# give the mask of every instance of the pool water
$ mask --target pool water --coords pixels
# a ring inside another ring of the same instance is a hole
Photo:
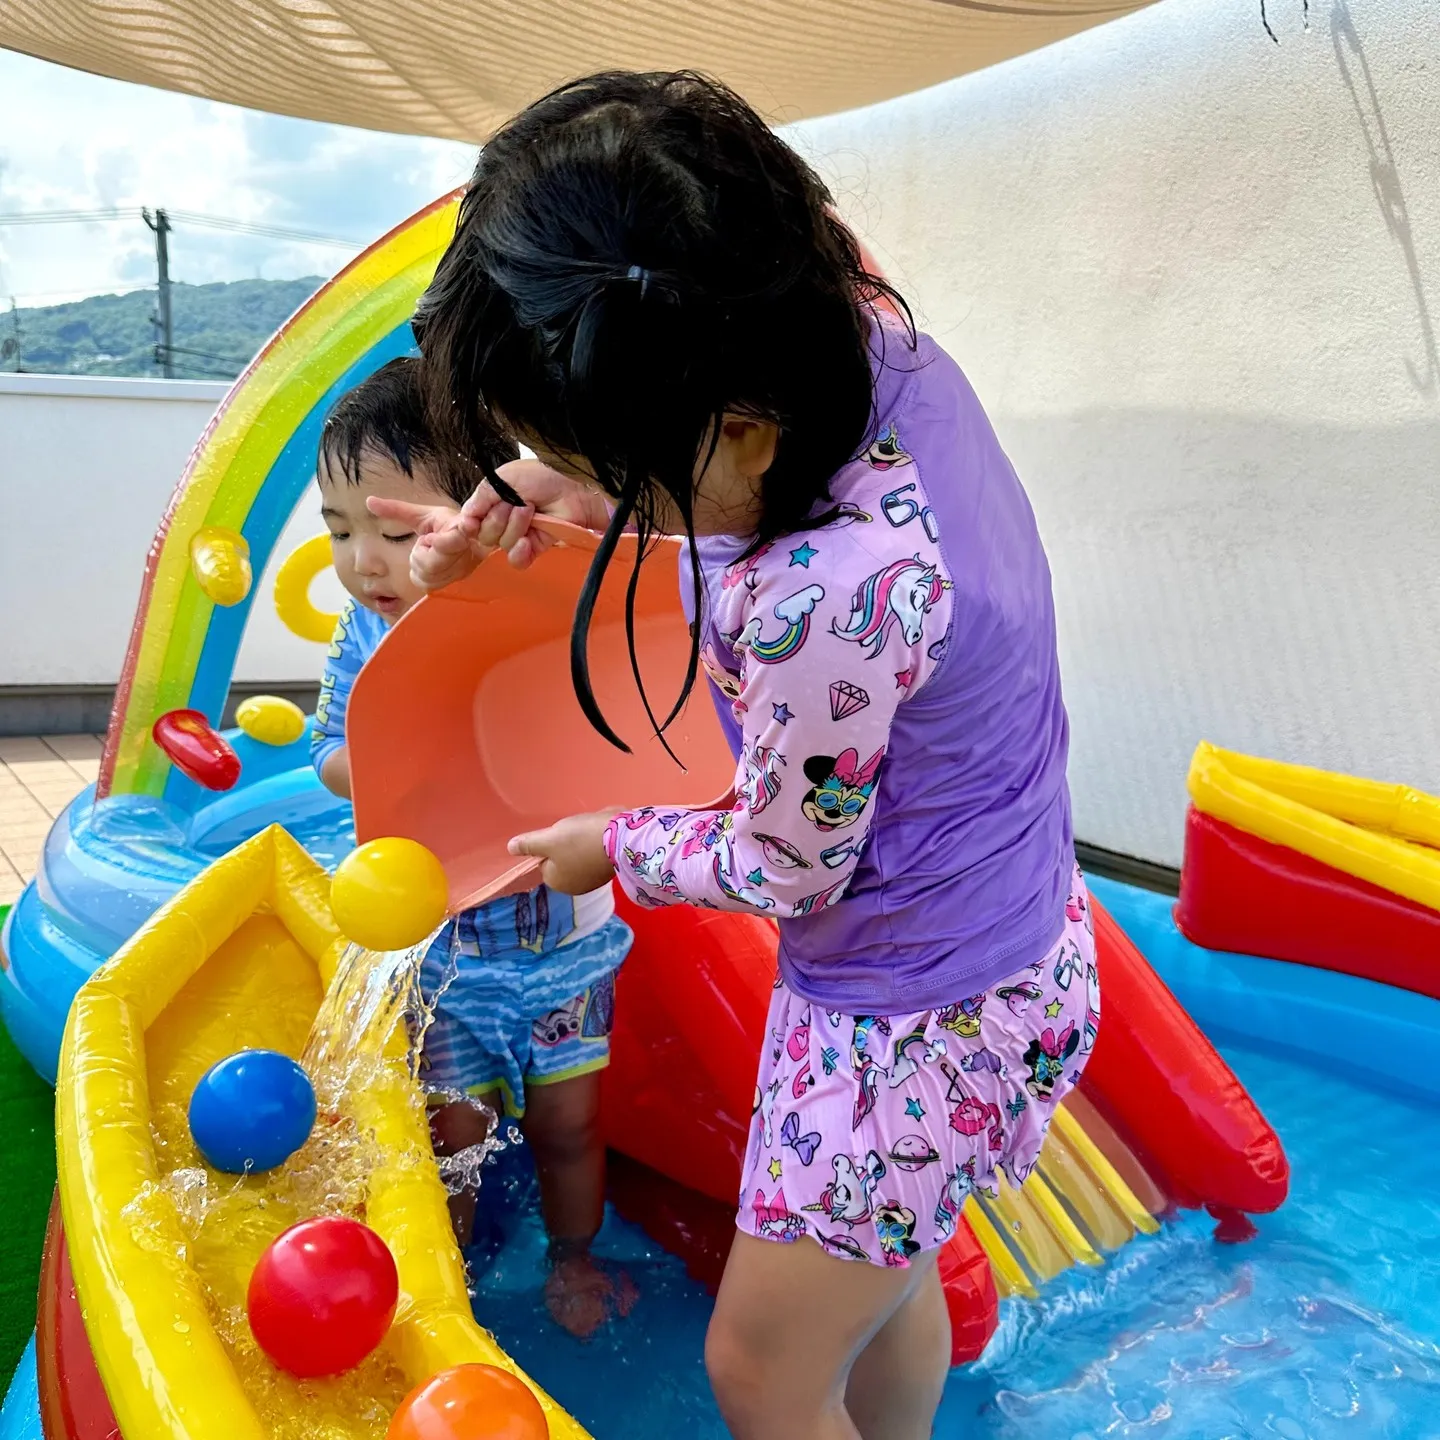
[[[1149,1240],[1141,1237],[1099,1270],[1074,1269],[1047,1287],[1039,1301],[1002,1304],[1000,1328],[982,1360],[950,1376],[935,1433],[942,1440],[1096,1440],[1102,1436],[1144,1435],[1173,1440],[1317,1440],[1353,1436],[1373,1440],[1435,1440],[1440,1425],[1440,1111],[1294,1058],[1223,1046],[1227,1059],[1281,1135],[1292,1166],[1291,1198],[1278,1214],[1259,1218],[1259,1237],[1242,1245],[1219,1245],[1208,1217],[1190,1212]],[[711,1301],[677,1261],[609,1210],[597,1253],[632,1277],[642,1296],[632,1315],[581,1344],[550,1323],[541,1294],[545,1243],[527,1151],[518,1145],[500,1154],[488,1176],[471,1264],[477,1315],[512,1355],[601,1440],[724,1440],[700,1358]],[[331,869],[354,843],[349,808],[300,821],[292,833]]]
[[[1281,1134],[1292,1164],[1292,1196],[1279,1214],[1261,1218],[1259,1238],[1242,1245],[1219,1245],[1207,1217],[1188,1213],[1151,1240],[1138,1239],[1101,1270],[1072,1271],[1048,1287],[1038,1303],[1005,1302],[998,1333],[981,1361],[951,1374],[935,1433],[944,1440],[1014,1437],[1081,1440],[1130,1435],[1210,1440],[1440,1437],[1440,1195],[1435,1186],[1440,1114],[1291,1060],[1227,1048],[1228,1060]],[[700,1356],[711,1301],[674,1260],[610,1212],[597,1251],[630,1274],[642,1294],[633,1314],[581,1344],[549,1323],[540,1294],[544,1241],[523,1146],[498,1156],[481,1209],[485,1231],[470,1252],[478,1315],[516,1359],[601,1440],[709,1440],[727,1435],[709,1393]]]
[[[323,866],[332,873],[340,862],[356,845],[352,807],[348,804],[337,801],[332,805],[315,813],[285,821],[285,829]],[[198,848],[204,853],[219,855],[227,853],[233,841],[227,838],[227,842],[212,849],[202,841]],[[256,830],[263,827],[266,817],[256,815]]]

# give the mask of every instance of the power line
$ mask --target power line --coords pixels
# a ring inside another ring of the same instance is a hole
[[[181,210],[167,210],[169,216],[183,223],[226,232],[350,249],[361,249],[366,242],[309,230]],[[25,226],[58,223],[102,223],[143,218],[143,207],[112,207],[107,209],[38,211],[0,213],[0,226]]]
[[[113,207],[106,209],[84,210],[62,210],[0,213],[0,225],[21,226],[42,224],[83,222],[87,223],[141,218],[142,207]]]
[[[230,381],[235,380],[237,372],[233,370],[209,368],[196,362],[177,360],[173,363],[177,371],[183,372],[178,378],[199,378]]]
[[[224,355],[218,355],[213,353],[191,348],[178,346],[168,346],[172,354],[193,356],[205,360],[226,364],[244,365],[249,363],[249,357],[239,357]]]
[[[147,284],[130,284],[126,289],[106,291],[102,288],[106,281],[96,281],[90,288],[81,287],[45,292],[12,292],[15,301],[24,300],[28,303],[22,308],[49,308],[37,306],[37,302],[54,301],[60,304],[72,303],[93,298],[121,298],[134,294],[155,291],[154,281]],[[6,298],[11,298],[11,292],[6,292]]]
[[[213,378],[232,378],[230,367],[243,368],[245,359],[174,345],[168,239],[173,229],[172,217],[187,225],[300,243],[339,246],[353,251],[364,243],[317,232],[189,211],[151,210],[147,207],[111,207],[102,209],[77,209],[0,213],[0,226],[24,226],[61,223],[109,223],[140,218],[154,234],[157,266],[157,312],[151,318],[157,332],[153,358],[167,379],[179,368]],[[19,369],[21,345],[15,302],[12,296],[11,307],[16,334],[4,342],[0,358],[14,357]],[[227,366],[223,373],[210,367]]]
[[[274,238],[353,249],[360,248],[365,242],[294,228],[222,217],[210,216],[182,210],[170,210],[169,214],[179,221],[217,230]]]

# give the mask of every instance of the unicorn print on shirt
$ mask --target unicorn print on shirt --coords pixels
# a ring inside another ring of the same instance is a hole
[[[786,763],[784,757],[774,748],[758,742],[744,752],[745,776],[739,790],[739,797],[752,817],[761,814],[779,793],[781,783],[779,767]]]
[[[832,622],[832,634],[859,644],[869,659],[874,659],[883,651],[893,630],[898,627],[907,646],[921,643],[925,615],[937,605],[950,583],[939,575],[936,565],[922,561],[918,556],[903,558],[868,576],[859,585],[852,599],[849,619],[843,626],[837,621]]]

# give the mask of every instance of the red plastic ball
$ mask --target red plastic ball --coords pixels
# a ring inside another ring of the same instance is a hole
[[[352,1219],[331,1216],[304,1221],[281,1233],[264,1252],[251,1277],[246,1304],[251,1330],[258,1344],[278,1367],[303,1378],[334,1375],[355,1367],[379,1345],[391,1325],[398,1298],[398,1273],[390,1250],[372,1229]]]
[[[550,1430],[543,1410],[529,1387],[507,1371],[486,1364],[472,1363],[441,1371],[411,1392],[397,1409],[388,1429],[386,1440],[547,1440]]]

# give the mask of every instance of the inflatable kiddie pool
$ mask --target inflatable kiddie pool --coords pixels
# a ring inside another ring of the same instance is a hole
[[[239,379],[192,456],[153,545],[97,784],[70,804],[47,840],[36,875],[4,926],[0,1012],[24,1054],[52,1081],[74,996],[114,984],[111,969],[89,979],[116,952],[137,986],[136,953],[170,974],[186,930],[173,916],[216,885],[271,825],[287,827],[328,864],[352,844],[349,808],[322,789],[308,764],[308,732],[279,745],[230,732],[240,778],[218,794],[183,773],[154,736],[159,718],[194,710],[206,735],[225,700],[253,589],[236,581],[239,554],[259,574],[310,479],[322,418],[337,396],[411,345],[408,318],[454,227],[453,195],[393,231],[310,300]],[[1177,1206],[1208,1206],[1229,1224],[1282,1203],[1288,1172],[1279,1141],[1234,1076],[1117,925],[1094,907],[1105,1014],[1081,1087],[1061,1109],[1041,1163],[1022,1189],[941,1197],[954,1235],[941,1256],[956,1362],[975,1358],[989,1340],[1002,1296],[1031,1293],[1069,1265],[1094,1265]],[[542,794],[515,787],[513,733],[497,736],[496,676],[549,697],[569,696],[566,635],[587,541],[574,534],[522,577],[493,562],[452,593],[428,598],[402,621],[355,687],[348,723],[359,761],[386,736],[429,724],[436,730],[376,793],[357,796],[362,833],[405,833],[434,847],[448,867],[456,903],[477,898],[464,869],[495,881],[495,856],[467,853],[465,833],[437,833],[436,792],[500,795],[517,817],[566,810],[591,732],[561,705],[547,747],[575,744],[574,765]],[[671,1182],[662,1204],[639,1199],[626,1212],[682,1254],[695,1231],[685,1196],[709,1212],[734,1203],[775,961],[774,926],[756,917],[679,908],[642,913],[621,901],[637,940],[622,976],[603,1121],[612,1147]],[[84,1372],[97,1403],[123,1382],[104,1315],[125,1307],[104,1263],[72,1269],[63,1233],[53,1228],[36,1346],[28,1363],[55,1386]],[[734,771],[708,704],[696,703],[677,730],[693,763],[655,803],[701,803]],[[685,639],[672,565],[647,561],[646,653],[675,655]],[[71,1186],[64,1221],[91,1227],[115,1189]],[[615,649],[600,618],[597,686],[624,708]],[[83,1138],[71,1143],[76,1174],[112,1172]],[[36,1370],[23,1368],[7,1415],[29,1416]],[[199,1031],[224,1033],[227,992],[216,986]],[[186,1349],[169,1346],[149,1371],[163,1386]],[[230,572],[218,584],[205,547],[218,538]],[[523,592],[527,626],[496,625]],[[84,1100],[73,1097],[80,1137],[97,1134]],[[712,1279],[724,1242],[691,1260]],[[145,1421],[127,1440],[181,1434]],[[468,665],[426,663],[437,642]],[[47,1440],[89,1433],[46,1419]],[[664,709],[674,684],[646,672]],[[783,1208],[783,1196],[755,1194],[741,1203]],[[146,1025],[163,1021],[155,1001],[142,1001]],[[446,756],[444,777],[426,768],[425,755]],[[391,668],[407,683],[382,683]]]

